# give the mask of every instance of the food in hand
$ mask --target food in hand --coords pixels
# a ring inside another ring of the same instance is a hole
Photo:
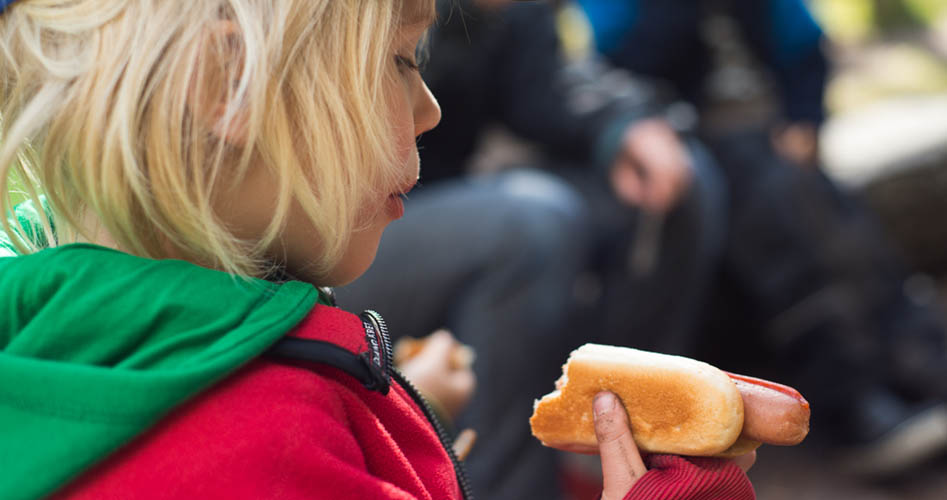
[[[564,373],[556,383],[556,390],[536,402],[530,422],[534,436],[548,446],[569,451],[594,454],[598,452],[592,409],[593,398],[599,391],[610,391],[616,394],[625,406],[636,443],[642,452],[703,456],[734,457],[750,452],[763,443],[786,445],[799,443],[808,432],[809,405],[799,393],[789,387],[749,377],[729,374],[697,360],[621,347],[587,344],[572,352],[564,368]]]

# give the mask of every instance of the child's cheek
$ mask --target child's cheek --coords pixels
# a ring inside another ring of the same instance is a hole
[[[414,132],[414,123],[413,116],[409,109],[398,109],[395,117],[394,138],[399,167],[405,167],[411,164],[412,159],[417,153],[416,140]]]
[[[391,101],[392,117],[392,138],[395,147],[396,159],[399,168],[406,168],[413,164],[417,153],[413,103],[412,95],[413,90],[408,82],[401,81],[394,92],[389,93]]]

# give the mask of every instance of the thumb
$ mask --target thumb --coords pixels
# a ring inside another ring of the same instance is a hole
[[[609,392],[600,392],[595,398],[593,405],[595,431],[599,446],[604,483],[602,500],[618,500],[623,498],[633,486],[647,471],[632,436],[627,414],[616,396]]]

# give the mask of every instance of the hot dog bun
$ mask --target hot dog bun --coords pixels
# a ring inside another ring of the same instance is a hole
[[[614,392],[626,407],[636,443],[642,452],[711,456],[727,451],[735,444],[743,429],[744,411],[742,396],[726,373],[712,366],[696,360],[621,347],[587,344],[572,352],[564,368],[564,373],[557,383],[557,390],[537,401],[530,422],[533,434],[547,446],[576,452],[597,453],[598,445],[594,431],[592,411],[594,395],[603,390]],[[742,447],[751,446],[744,453],[756,448],[750,443],[741,443]]]

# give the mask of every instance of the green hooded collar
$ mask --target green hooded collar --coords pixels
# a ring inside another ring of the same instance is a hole
[[[257,356],[299,323],[317,302],[327,303],[315,287],[299,282],[276,283],[243,279],[181,261],[144,259],[94,245],[71,244],[23,256],[0,257],[0,465],[0,490],[6,499],[36,498],[49,494],[144,431],[174,408]]]

